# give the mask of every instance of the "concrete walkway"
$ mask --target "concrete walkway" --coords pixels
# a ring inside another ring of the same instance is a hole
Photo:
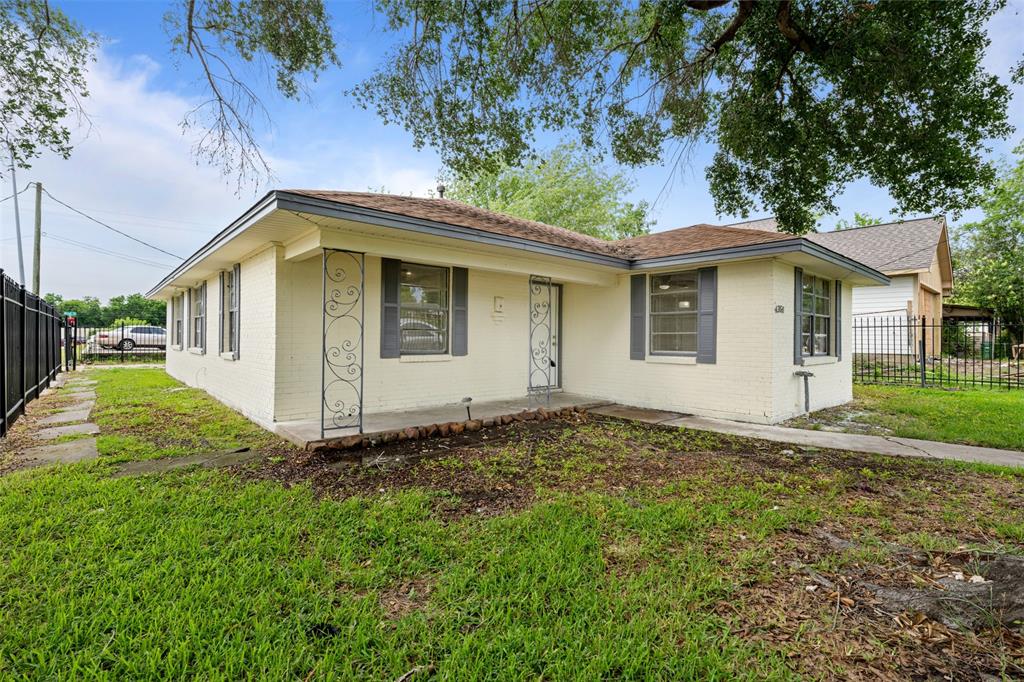
[[[30,414],[34,409],[46,408],[46,396],[70,397],[78,401],[64,406],[53,414],[36,420],[30,426],[32,439],[45,441],[71,435],[92,436],[99,433],[98,426],[87,421],[95,404],[95,386],[97,382],[77,373],[61,373],[42,394],[43,400],[29,406]],[[69,464],[97,459],[99,455],[95,438],[85,437],[61,443],[52,443],[22,450],[16,458],[22,468],[28,468],[58,464]]]
[[[591,411],[598,414],[636,420],[641,422],[680,427],[818,448],[890,455],[975,462],[1017,467],[1024,467],[1024,452],[946,443],[906,438],[818,431],[731,421],[711,418],[681,415],[659,411],[615,405]]]

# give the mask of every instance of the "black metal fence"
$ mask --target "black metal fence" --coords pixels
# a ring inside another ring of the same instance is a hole
[[[167,339],[166,328],[147,324],[121,324],[113,327],[68,327],[68,354],[73,367],[79,364],[143,363],[163,362],[165,358]]]
[[[903,384],[923,386],[982,387],[1017,389],[1024,388],[1024,326],[1003,324],[992,320],[970,320],[899,316],[887,317],[855,317],[853,325],[853,376],[855,382],[866,384]]]
[[[0,269],[0,279],[2,291],[2,303],[0,311],[0,375],[3,379],[3,390],[0,396],[0,436],[6,435],[10,427],[25,411],[26,405],[39,396],[61,369],[62,358],[62,322],[53,307],[8,277]]]

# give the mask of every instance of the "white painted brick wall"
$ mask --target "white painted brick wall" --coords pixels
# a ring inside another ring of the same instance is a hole
[[[222,358],[218,352],[221,307],[218,275],[207,280],[206,354],[195,354],[188,349],[176,350],[167,348],[167,372],[188,385],[204,389],[215,398],[268,428],[274,420],[274,388],[276,307],[275,278],[280,256],[280,247],[271,247],[241,262],[240,283],[240,358],[236,361]],[[171,316],[168,312],[168,330]]]
[[[718,295],[717,362],[713,364],[679,364],[692,361],[648,355],[643,361],[629,359],[629,275],[622,275],[614,289],[566,285],[564,312],[564,361],[565,390],[638,406],[666,409],[701,415],[758,422],[772,421],[771,362],[772,347],[770,342],[772,291],[766,284],[771,270],[771,261],[735,263],[718,266]]]
[[[387,359],[380,358],[380,258],[368,256],[366,260],[365,355],[363,395],[366,414],[459,402],[466,395],[478,400],[501,399],[523,396],[526,391],[528,278],[524,276],[469,269],[469,354],[465,356],[410,356]],[[319,419],[320,415],[322,273],[320,257],[300,262],[283,264],[279,309],[280,321],[277,382],[277,421]],[[494,296],[504,297],[504,314],[493,314]]]
[[[774,327],[772,333],[776,358],[773,375],[774,401],[773,421],[781,421],[804,413],[803,379],[794,375],[795,371],[803,369],[813,372],[815,376],[809,379],[811,406],[812,411],[843,404],[852,400],[852,368],[851,364],[852,338],[852,310],[853,306],[852,285],[843,283],[842,359],[838,362],[833,358],[807,358],[805,367],[794,365],[794,266],[781,262],[775,262],[771,274],[771,288],[774,292],[774,302],[785,306],[786,314],[773,316]],[[805,268],[805,272],[814,274],[813,268]]]

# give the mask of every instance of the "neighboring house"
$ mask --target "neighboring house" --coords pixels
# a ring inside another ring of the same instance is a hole
[[[858,352],[914,355],[918,352],[917,337],[920,318],[927,317],[926,353],[935,355],[941,347],[941,324],[943,312],[943,299],[952,293],[953,274],[947,228],[944,216],[937,216],[808,235],[813,242],[847,256],[887,275],[891,279],[888,286],[856,287],[853,293],[853,313],[858,330],[854,339]]]
[[[467,395],[475,400],[544,399],[551,390],[626,404],[763,423],[779,422],[804,411],[803,382],[794,371],[811,370],[810,397],[812,410],[851,400],[851,291],[856,286],[889,283],[883,274],[807,239],[774,232],[698,225],[611,243],[563,229],[478,209],[458,202],[367,193],[293,190],[271,192],[159,283],[148,295],[169,302],[167,371],[187,384],[199,387],[268,428],[314,423],[328,435],[361,426],[361,416],[457,403]]]

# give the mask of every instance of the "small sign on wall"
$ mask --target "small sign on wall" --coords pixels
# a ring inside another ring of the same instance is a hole
[[[780,304],[776,305],[774,309],[775,313],[784,313],[785,311],[785,306]]]
[[[504,297],[500,296],[495,296],[493,300],[493,313],[504,313]]]

